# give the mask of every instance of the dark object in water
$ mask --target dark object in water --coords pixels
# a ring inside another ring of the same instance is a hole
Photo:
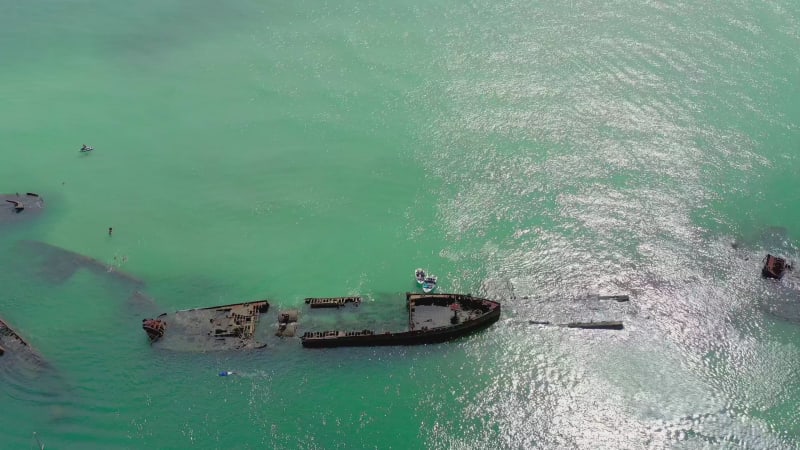
[[[142,319],[142,327],[147,334],[151,342],[157,341],[159,339],[164,335],[166,328],[166,322],[158,319]]]
[[[21,197],[19,193],[13,194],[0,194],[0,225],[9,222],[14,222],[29,219],[35,217],[40,213],[44,206],[43,199],[37,195],[29,192],[25,198]]]
[[[607,296],[597,296],[598,300],[612,300],[618,302],[628,302],[629,300],[629,296],[627,295],[609,295]]]
[[[548,321],[538,321],[530,320],[528,323],[532,325],[546,325],[567,328],[593,329],[616,330],[620,330],[624,329],[623,321],[608,321],[586,322],[573,322],[562,324],[554,324]]]
[[[279,313],[278,319],[279,323],[285,323],[296,322],[298,321],[299,313],[297,310],[290,310]]]
[[[160,346],[176,350],[189,350],[204,351],[255,348],[260,348],[265,345],[255,341],[254,336],[260,315],[268,311],[269,305],[268,301],[257,301],[194,309],[183,310],[170,314],[162,314],[156,318],[143,320],[143,328],[154,344],[157,340]]]
[[[279,313],[278,318],[278,329],[275,334],[277,337],[293,337],[295,336],[298,324],[297,324],[299,313],[297,310],[289,310]]]
[[[16,353],[19,358],[29,361],[35,366],[44,367],[49,366],[36,350],[35,350],[4,321],[0,318],[0,357],[7,352],[10,356]]]
[[[17,213],[22,212],[25,208],[24,204],[20,201],[12,200],[7,199],[6,202],[11,203],[13,206],[14,211]]]
[[[83,144],[81,149],[80,152],[90,152],[94,150],[94,148]]]
[[[575,322],[566,324],[566,328],[596,329],[617,330],[624,329],[623,322],[619,321],[599,321],[597,322]]]
[[[304,302],[312,308],[337,308],[345,306],[348,303],[352,303],[357,307],[361,301],[361,297],[355,296],[351,296],[349,297],[335,297],[313,298],[306,298]]]
[[[763,260],[764,265],[762,269],[762,277],[768,278],[781,279],[785,273],[786,270],[790,270],[792,269],[791,265],[786,264],[786,259],[769,254],[767,254]]]
[[[281,337],[293,337],[296,335],[298,324],[295,322],[288,323],[280,323],[278,329],[275,334],[276,336]]]
[[[352,346],[412,345],[444,342],[468,335],[491,325],[499,319],[501,311],[500,303],[485,299],[459,294],[436,294],[406,293],[406,304],[409,314],[408,320],[409,329],[404,331],[376,333],[374,330],[306,332],[301,339],[303,346],[313,348]]]

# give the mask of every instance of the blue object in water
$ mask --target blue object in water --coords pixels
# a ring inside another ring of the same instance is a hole
[[[223,371],[219,373],[219,376],[222,377],[227,376],[234,375],[234,372],[230,371]]]

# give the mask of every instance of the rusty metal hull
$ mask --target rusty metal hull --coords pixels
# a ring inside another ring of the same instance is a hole
[[[404,331],[376,333],[370,330],[352,331],[340,331],[306,332],[301,339],[302,345],[308,348],[325,348],[349,346],[390,346],[432,344],[444,342],[466,336],[488,327],[500,319],[501,307],[498,302],[459,294],[426,294],[406,293],[406,300],[409,312],[409,329]],[[457,322],[452,322],[452,316],[459,317]],[[459,305],[455,309],[452,305]],[[419,310],[426,307],[424,311]]]

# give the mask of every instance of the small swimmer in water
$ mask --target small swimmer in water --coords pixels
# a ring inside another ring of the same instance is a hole
[[[93,150],[93,147],[88,146],[85,144],[83,144],[81,150],[79,151],[84,152],[89,152]]]

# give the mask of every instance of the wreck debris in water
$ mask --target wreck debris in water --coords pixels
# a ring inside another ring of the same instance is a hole
[[[37,217],[44,207],[44,201],[42,197],[35,193],[29,192],[22,195],[18,193],[12,194],[0,194],[0,224],[21,221]]]
[[[260,348],[266,346],[255,339],[256,332],[260,316],[268,311],[269,304],[266,300],[202,308],[183,310],[168,314],[162,314],[156,318],[143,320],[142,326],[153,344],[167,349],[180,350],[207,351]]]
[[[360,296],[352,296],[348,297],[333,297],[311,298],[306,298],[305,303],[309,305],[310,308],[338,308],[343,307],[350,303],[357,307],[360,304],[362,300]]]
[[[781,279],[787,270],[792,270],[792,266],[788,264],[785,259],[768,253],[763,260],[764,265],[762,269],[762,276],[766,278]]]
[[[278,328],[275,335],[279,337],[294,337],[296,333],[298,325],[299,311],[295,310],[290,310],[279,313],[278,318]]]
[[[34,366],[47,367],[48,365],[38,352],[34,349],[15,331],[0,317],[0,356],[5,358],[14,357],[26,361]]]

